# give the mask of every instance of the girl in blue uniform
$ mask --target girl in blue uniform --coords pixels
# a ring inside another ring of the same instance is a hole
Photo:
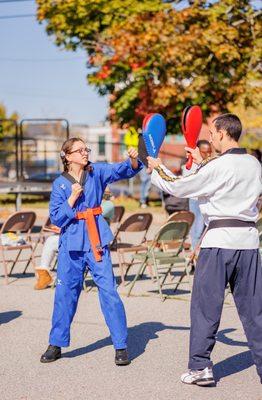
[[[129,361],[127,351],[127,327],[124,306],[117,292],[110,255],[109,244],[113,239],[112,233],[102,214],[101,204],[104,191],[107,185],[118,180],[131,178],[143,168],[141,162],[137,159],[138,153],[134,148],[128,151],[129,159],[123,162],[113,164],[103,163],[90,163],[87,158],[90,151],[82,140],[78,138],[71,138],[62,145],[61,156],[64,166],[64,172],[54,181],[50,201],[50,217],[53,224],[61,228],[58,258],[57,281],[51,330],[49,340],[49,345],[46,351],[42,356],[40,361],[45,363],[54,361],[61,357],[61,347],[69,347],[70,339],[70,326],[76,311],[78,300],[82,289],[84,273],[87,266],[98,289],[101,308],[107,325],[109,329],[114,347],[116,351],[115,364],[120,365],[127,365]]]

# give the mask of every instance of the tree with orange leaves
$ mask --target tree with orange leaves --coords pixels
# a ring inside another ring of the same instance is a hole
[[[147,112],[160,112],[177,127],[179,123],[181,111],[187,104],[198,103],[207,115],[213,110],[226,111],[233,104],[237,104],[240,99],[247,106],[254,106],[259,102],[260,76],[259,56],[261,51],[261,27],[259,17],[260,11],[255,9],[251,1],[236,1],[232,0],[216,1],[190,1],[183,7],[181,1],[147,1],[115,0],[108,2],[97,0],[90,2],[79,0],[56,1],[48,0],[37,0],[39,20],[47,20],[47,32],[56,36],[56,43],[70,49],[83,48],[87,50],[89,71],[88,82],[95,86],[101,95],[110,94],[110,119],[120,124],[129,123],[140,127],[142,119]]]

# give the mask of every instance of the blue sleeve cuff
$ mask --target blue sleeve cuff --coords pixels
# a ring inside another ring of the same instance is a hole
[[[139,170],[139,171],[143,169],[144,168],[144,164],[138,159],[138,166],[137,170]]]
[[[68,203],[67,199],[63,204],[65,213],[69,219],[74,219],[75,217],[75,213]]]

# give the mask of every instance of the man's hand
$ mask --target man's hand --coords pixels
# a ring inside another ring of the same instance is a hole
[[[159,158],[154,158],[149,156],[147,157],[148,163],[148,168],[150,172],[150,174],[153,170],[153,169],[157,167],[161,164],[162,164],[162,160]]]
[[[192,155],[193,161],[195,164],[201,164],[201,163],[203,160],[202,156],[201,156],[199,148],[197,147],[194,149],[187,147],[185,147],[186,152],[187,150],[187,154],[190,153]]]
[[[137,169],[138,167],[138,159],[137,161],[138,156],[138,152],[137,150],[133,148],[129,148],[128,153],[129,159],[130,157],[132,167],[133,169]]]

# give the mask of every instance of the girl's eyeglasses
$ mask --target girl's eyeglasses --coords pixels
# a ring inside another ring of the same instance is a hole
[[[84,153],[89,154],[91,151],[91,149],[87,147],[83,148],[80,148],[74,151],[72,151],[69,153],[68,154],[78,153],[82,155],[86,154]]]

